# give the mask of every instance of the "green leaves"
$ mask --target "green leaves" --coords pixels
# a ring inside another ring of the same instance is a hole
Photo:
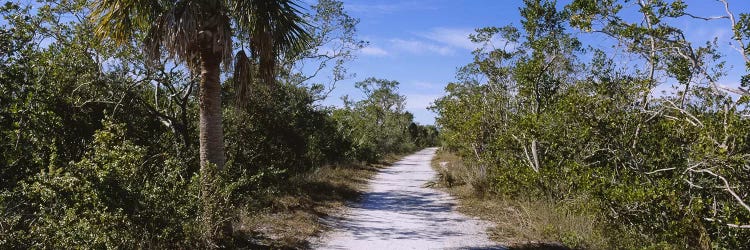
[[[734,34],[734,38],[737,39],[750,39],[750,13],[741,13],[733,28]],[[750,46],[748,46],[744,52],[746,54],[750,54]]]
[[[432,136],[428,133],[421,133],[419,125],[413,124],[413,114],[404,111],[406,98],[398,93],[399,82],[383,79],[377,79],[371,77],[356,83],[355,86],[363,92],[365,98],[358,101],[345,100],[345,108],[334,111],[334,118],[341,124],[341,128],[354,144],[351,153],[354,158],[367,161],[374,161],[388,154],[408,152],[415,148],[417,141],[426,139],[421,136]],[[412,124],[416,127],[411,128],[412,133],[409,131]]]
[[[95,25],[94,34],[101,40],[110,38],[120,45],[129,43],[136,33],[147,29],[154,24],[159,12],[166,7],[161,6],[162,1],[134,0],[106,0],[93,2],[93,5],[90,17]]]
[[[84,18],[88,1],[60,1],[18,6],[11,1],[0,6],[0,184],[0,248],[43,248],[51,246],[62,248],[200,248],[200,202],[201,177],[198,173],[197,144],[198,101],[195,76],[166,55],[149,49],[149,37],[158,40],[170,35],[181,43],[172,46],[192,46],[189,41],[190,34],[180,33],[171,25],[182,14],[195,14],[197,9],[224,4],[216,1],[104,1],[94,21]],[[211,205],[217,220],[229,220],[234,210],[255,204],[251,209],[263,209],[268,195],[278,191],[293,176],[303,175],[324,165],[348,161],[352,143],[345,134],[351,132],[332,116],[332,108],[320,107],[316,102],[323,91],[318,85],[301,86],[289,71],[279,71],[274,77],[280,80],[274,91],[260,92],[261,83],[246,91],[253,96],[243,108],[224,106],[226,142],[230,163],[211,184],[219,200]],[[348,33],[340,37],[353,40],[356,22],[344,12],[340,2],[325,0],[316,17],[331,18],[326,29],[337,30],[341,24]],[[92,21],[101,22],[100,31],[105,26],[123,27],[103,41],[96,41]],[[223,84],[222,95],[231,96],[235,90],[228,81]],[[302,57],[288,55],[286,64],[293,65]],[[328,31],[317,33],[331,40],[334,36]],[[411,123],[411,117],[405,114],[400,117]],[[113,46],[119,38],[123,47]],[[151,52],[156,52],[156,58],[146,56]],[[428,134],[420,129],[417,134]]]
[[[714,39],[697,48],[686,41],[683,31],[671,26],[669,20],[687,15],[686,2],[653,0],[637,1],[574,1],[558,12],[553,1],[528,1],[521,9],[523,29],[514,50],[492,51],[481,49],[474,52],[475,60],[457,72],[458,81],[447,85],[445,96],[437,100],[434,107],[445,147],[459,153],[467,164],[490,167],[491,194],[529,199],[552,198],[562,206],[575,199],[591,200],[600,205],[595,212],[610,235],[612,248],[709,247],[742,248],[750,236],[750,231],[734,229],[726,223],[750,224],[750,214],[728,190],[738,193],[743,200],[750,192],[746,165],[750,147],[747,138],[747,96],[735,100],[711,85],[722,76],[723,65]],[[599,31],[624,46],[622,51],[583,50],[581,42],[564,30],[568,25],[587,31]],[[480,44],[513,29],[490,28],[479,29],[472,39]],[[616,53],[632,53],[648,64],[645,70],[616,61]],[[653,88],[665,77],[678,84],[676,94],[664,93],[655,96]],[[621,13],[624,5],[640,13],[639,22],[628,22]],[[580,244],[579,240],[563,236],[557,240]],[[750,82],[744,76],[741,82],[745,88]],[[584,66],[579,58],[591,58]]]

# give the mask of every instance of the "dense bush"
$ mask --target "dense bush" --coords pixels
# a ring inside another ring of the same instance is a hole
[[[488,168],[491,194],[518,199],[550,199],[564,206],[570,201],[587,199],[587,206],[570,209],[592,211],[603,221],[613,248],[745,248],[750,240],[750,230],[737,227],[750,223],[750,210],[744,204],[749,191],[747,159],[750,148],[748,142],[747,95],[734,96],[716,88],[716,75],[706,72],[722,72],[722,64],[714,62],[720,58],[715,43],[710,42],[701,47],[692,47],[680,30],[662,23],[648,28],[645,23],[628,23],[618,17],[619,5],[603,5],[590,1],[575,1],[560,11],[554,1],[525,1],[521,30],[512,26],[479,29],[472,38],[478,43],[506,42],[508,46],[487,46],[474,52],[476,61],[459,70],[457,82],[448,84],[446,96],[436,101],[434,108],[445,148],[457,152],[475,168]],[[627,47],[628,52],[642,56],[646,70],[631,69],[619,64],[605,51],[584,48],[579,40],[565,30],[572,24],[585,30],[596,28]],[[648,18],[676,18],[684,14],[684,4],[671,5],[661,1],[641,1],[639,10]],[[653,90],[661,78],[671,78],[679,92],[655,95]],[[581,57],[592,58],[582,63]],[[474,79],[488,79],[480,83]]]
[[[434,145],[437,132],[434,127],[417,125],[413,121],[413,115],[405,110],[405,97],[397,93],[399,82],[382,79],[370,78],[355,84],[364,93],[365,99],[357,101],[350,100],[348,97],[344,97],[344,108],[335,110],[333,114],[334,119],[341,123],[341,130],[345,131],[346,138],[353,143],[353,147],[347,152],[347,156],[360,160],[373,161],[382,157],[386,154],[397,154],[412,151],[418,146],[422,147]]]
[[[138,42],[117,49],[106,41],[95,40],[92,36],[92,25],[87,17],[86,1],[62,1],[23,6],[8,1],[0,9],[0,181],[0,248],[202,248],[202,219],[218,222],[212,230],[230,230],[238,209],[265,209],[264,197],[287,185],[290,178],[311,172],[323,165],[377,159],[384,153],[404,152],[415,149],[413,141],[423,147],[434,141],[436,131],[414,124],[410,135],[407,130],[413,119],[399,109],[399,132],[377,138],[388,143],[389,149],[382,151],[372,138],[352,136],[371,132],[369,127],[356,127],[333,113],[344,112],[353,117],[365,117],[367,110],[341,109],[319,106],[321,87],[301,81],[309,76],[291,70],[293,63],[303,60],[297,53],[286,58],[275,86],[254,85],[248,101],[241,106],[226,101],[223,108],[228,162],[210,184],[200,179],[198,154],[198,114],[197,77],[172,60],[147,61]],[[343,74],[342,64],[351,58],[351,50],[362,47],[360,43],[352,44],[356,20],[345,14],[339,1],[320,1],[306,18],[324,28],[314,29],[315,43],[301,53],[303,58],[313,58],[329,41],[341,38],[349,50],[336,51],[336,72]],[[230,76],[222,84],[222,94],[230,100],[236,96]],[[226,232],[222,245],[241,244],[244,237]],[[207,190],[215,197],[212,204],[204,204],[200,197]],[[370,150],[378,154],[365,157],[355,153]],[[210,185],[213,189],[201,189],[202,185]]]

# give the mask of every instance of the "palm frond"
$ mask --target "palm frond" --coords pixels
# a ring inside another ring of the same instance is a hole
[[[250,86],[253,80],[252,76],[253,68],[252,63],[245,53],[244,50],[240,50],[235,57],[235,66],[232,81],[233,79],[235,94],[235,103],[236,107],[243,107],[245,106],[250,95]]]
[[[201,30],[208,30],[212,32],[212,46],[214,50],[220,57],[226,70],[231,65],[232,55],[232,34],[229,17],[222,1],[198,0],[158,1],[148,0],[102,0],[94,3],[91,16],[97,24],[95,32],[100,39],[110,38],[120,45],[128,42],[135,37],[137,32],[145,32],[144,42],[146,54],[150,59],[159,59],[162,55],[162,49],[166,50],[168,56],[184,62],[192,69],[196,70],[198,66],[198,35]]]
[[[293,52],[302,50],[310,37],[308,31],[308,25],[302,17],[300,5],[291,0],[247,0],[245,1],[229,1],[228,6],[235,19],[237,26],[238,35],[243,35],[249,38],[252,57],[259,59],[260,78],[268,84],[274,84],[276,63],[280,54]]]
[[[96,25],[94,32],[97,38],[102,39],[110,38],[119,45],[126,43],[133,37],[135,32],[151,26],[152,22],[161,10],[161,6],[159,5],[159,1],[143,0],[103,0],[99,1],[93,1],[92,11],[90,17]]]

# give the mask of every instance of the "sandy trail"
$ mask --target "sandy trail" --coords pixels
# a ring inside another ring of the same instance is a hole
[[[436,174],[430,166],[430,161],[434,157],[436,148],[428,148],[406,157],[378,174],[371,183],[369,191],[365,193],[360,203],[352,205],[345,215],[331,218],[329,223],[335,230],[312,246],[317,249],[485,249],[504,249],[495,243],[490,241],[485,232],[490,224],[458,213],[454,209],[454,200],[446,192],[424,187],[425,183],[434,179]]]

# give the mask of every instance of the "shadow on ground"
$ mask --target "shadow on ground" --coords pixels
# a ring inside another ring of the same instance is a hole
[[[319,172],[288,179],[286,183],[280,184],[279,192],[257,198],[254,207],[250,209],[251,213],[234,224],[235,229],[231,240],[226,245],[239,249],[310,249],[309,238],[325,230],[325,226],[320,224],[321,218],[333,217],[333,213],[347,204],[359,201],[363,198],[361,188],[366,185],[371,177],[390,164],[384,161],[373,164],[353,164],[342,166],[329,166],[321,168]],[[253,217],[259,217],[263,219],[248,219]]]

